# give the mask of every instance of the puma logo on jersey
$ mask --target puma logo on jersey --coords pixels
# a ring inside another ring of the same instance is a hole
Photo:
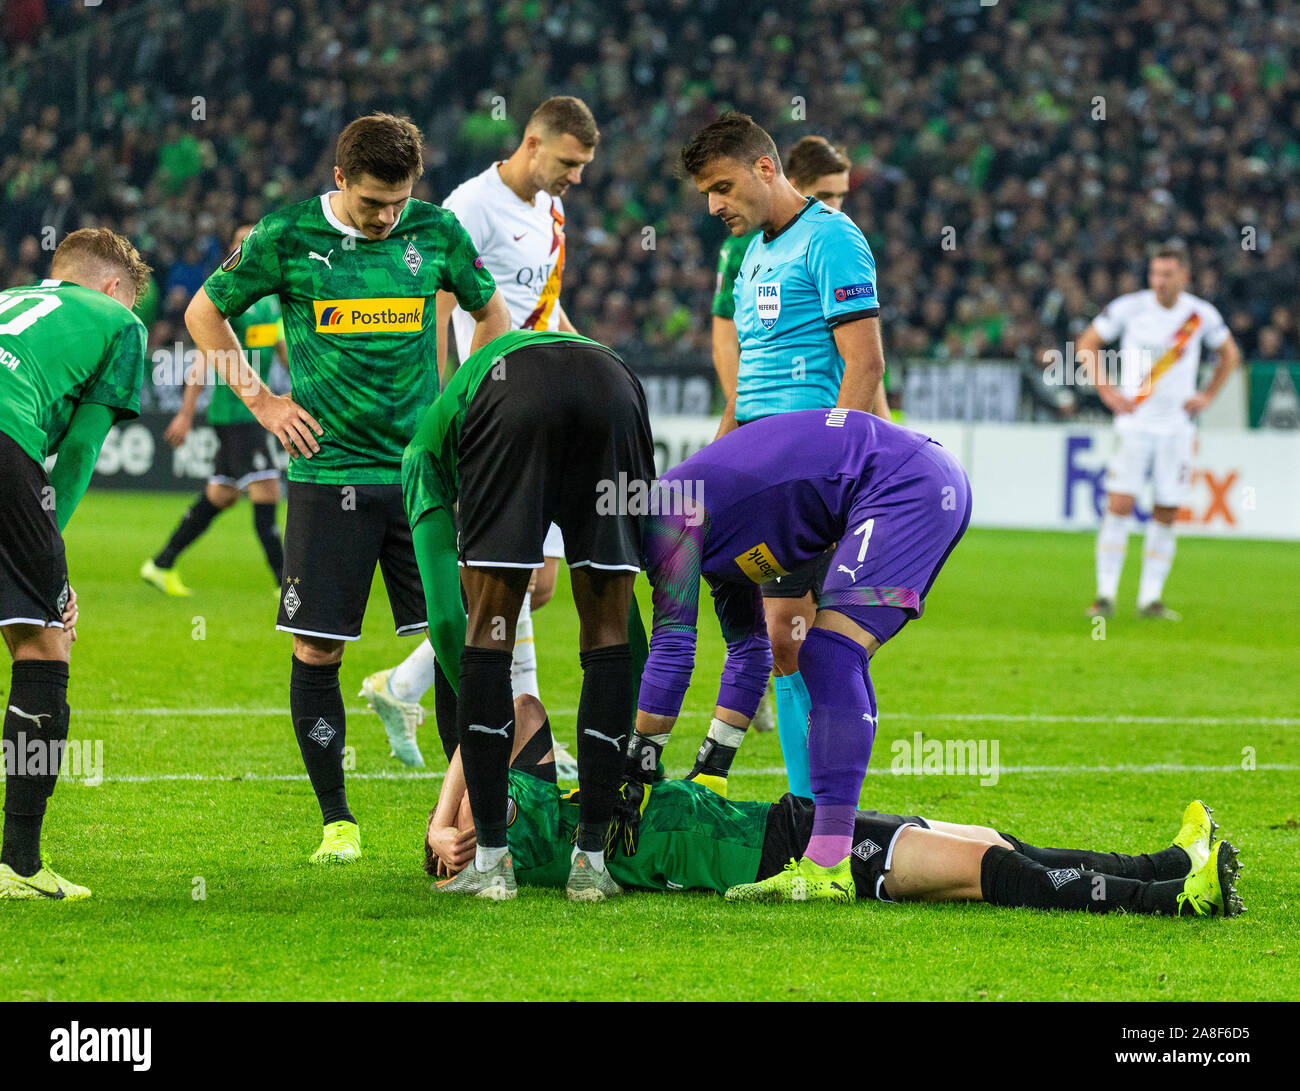
[[[471,732],[476,732],[508,738],[508,729],[513,721],[511,720],[503,727],[494,729],[482,724],[470,724],[467,730]]]
[[[584,734],[591,736],[621,749],[621,739],[609,736],[601,733],[593,729],[588,728],[584,730]]]
[[[327,254],[328,255],[323,256],[314,251],[309,251],[309,260],[314,259],[322,261],[332,272],[332,265],[330,261],[330,257],[333,251],[332,247]]]
[[[29,714],[12,704],[8,705],[8,711],[20,717],[31,721],[39,727],[41,726],[40,720],[50,718],[50,714]]]
[[[843,571],[849,575],[852,580],[856,580],[856,573],[863,565],[859,565],[851,569],[844,565],[841,564],[837,566],[837,571]]]

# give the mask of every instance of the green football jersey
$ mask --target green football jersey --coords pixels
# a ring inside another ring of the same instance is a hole
[[[436,508],[452,509],[459,496],[458,466],[460,441],[466,411],[484,379],[512,353],[526,347],[567,341],[601,347],[596,342],[576,334],[551,331],[512,330],[498,337],[471,355],[458,369],[443,392],[425,414],[403,457],[402,474],[404,500],[409,522],[413,527],[425,513]]]
[[[496,287],[464,228],[449,210],[412,198],[388,238],[374,241],[338,220],[325,194],[265,216],[203,286],[214,304],[226,317],[241,315],[254,301],[271,294],[279,296],[290,357],[291,397],[322,425],[321,450],[310,459],[294,458],[288,472],[289,480],[330,484],[394,484],[400,482],[403,451],[437,392],[435,293],[449,290],[467,312],[483,308]]]
[[[720,249],[712,308],[712,315],[734,320],[734,283],[743,261],[744,255],[751,241],[758,232],[757,231],[738,237],[729,235]]]
[[[244,349],[245,355],[264,381],[269,374],[274,360],[274,347],[284,336],[279,302],[276,296],[268,296],[251,305],[243,314],[230,320],[232,328]],[[256,419],[230,387],[217,377],[207,412],[207,423],[214,425],[256,422]]]
[[[607,861],[612,877],[622,886],[658,890],[704,889],[723,892],[732,885],[753,882],[758,874],[770,803],[731,801],[694,782],[664,779],[652,786],[641,820],[638,852],[631,858],[620,852]],[[509,794],[507,839],[517,880],[533,885],[563,887],[567,881],[579,810],[577,796],[539,778],[512,770],[509,774]]]
[[[126,307],[106,294],[67,282],[47,279],[36,285],[0,291],[0,428],[38,463],[57,451],[77,407],[86,401],[112,408],[117,421],[139,416],[141,387],[144,380],[147,333],[141,321]]]

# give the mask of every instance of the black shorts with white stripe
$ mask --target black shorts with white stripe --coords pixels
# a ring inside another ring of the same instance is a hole
[[[256,422],[239,422],[231,424],[213,425],[219,444],[214,460],[214,470],[208,482],[244,490],[252,482],[279,478],[279,471],[272,459],[270,444],[275,442],[271,434]]]
[[[644,394],[639,381],[617,354],[600,345],[559,342],[525,347],[509,355],[505,378],[484,380],[467,409],[459,449],[459,545],[461,564],[478,567],[539,568],[544,564],[543,543],[552,521],[561,528],[568,565],[635,572],[641,568],[640,521],[648,483],[655,476],[653,443]]]
[[[929,829],[929,823],[921,816],[903,816],[859,809],[855,818],[850,865],[858,899],[890,901],[883,891],[884,878],[891,866],[895,841],[902,830],[912,826]],[[811,836],[815,809],[811,800],[786,793],[769,811],[757,882],[779,873],[788,861],[802,857]]]
[[[419,632],[426,628],[426,603],[399,485],[330,485],[292,481],[288,483],[283,578],[276,629],[304,636],[350,641],[359,639],[376,565],[380,566],[398,636]]]

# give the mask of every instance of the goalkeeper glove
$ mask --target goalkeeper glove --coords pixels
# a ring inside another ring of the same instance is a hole
[[[639,847],[640,824],[652,790],[652,786],[639,780],[628,780],[621,788],[606,840],[605,851],[607,859],[613,858],[621,850],[626,857],[635,855]]]

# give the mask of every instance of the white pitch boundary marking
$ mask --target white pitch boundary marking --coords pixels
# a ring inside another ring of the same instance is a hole
[[[1247,772],[1237,763],[1216,765],[1204,764],[1149,763],[1105,765],[1040,765],[1002,766],[997,769],[998,775],[1090,775],[1120,773],[1141,774],[1185,773],[1228,773]],[[198,782],[202,783],[237,782],[304,782],[308,780],[306,773],[270,774],[249,772],[229,775],[197,773],[104,776],[103,783]],[[384,780],[401,781],[442,780],[445,771],[381,771],[377,772],[350,772],[347,780]],[[891,777],[926,777],[960,775],[975,777],[983,775],[978,769],[965,774],[904,774],[885,768],[868,769],[868,776]],[[785,767],[770,766],[757,768],[738,768],[733,771],[739,775],[763,776],[785,776]],[[1300,772],[1300,764],[1282,763],[1260,763],[1254,771]],[[673,769],[676,778],[685,775],[689,769]],[[67,778],[72,784],[78,783],[77,778]]]
[[[975,713],[970,714],[902,713],[885,711],[883,718],[888,721],[1028,723],[1223,726],[1300,726],[1300,718],[1286,717],[1215,717],[1193,716],[1077,715]],[[197,708],[78,709],[74,707],[73,716],[229,716],[290,716],[288,708],[255,708],[221,707]],[[576,716],[577,708],[548,708],[548,715]],[[681,719],[709,719],[712,713],[682,713]],[[372,711],[364,706],[345,709],[346,715],[363,715]]]

